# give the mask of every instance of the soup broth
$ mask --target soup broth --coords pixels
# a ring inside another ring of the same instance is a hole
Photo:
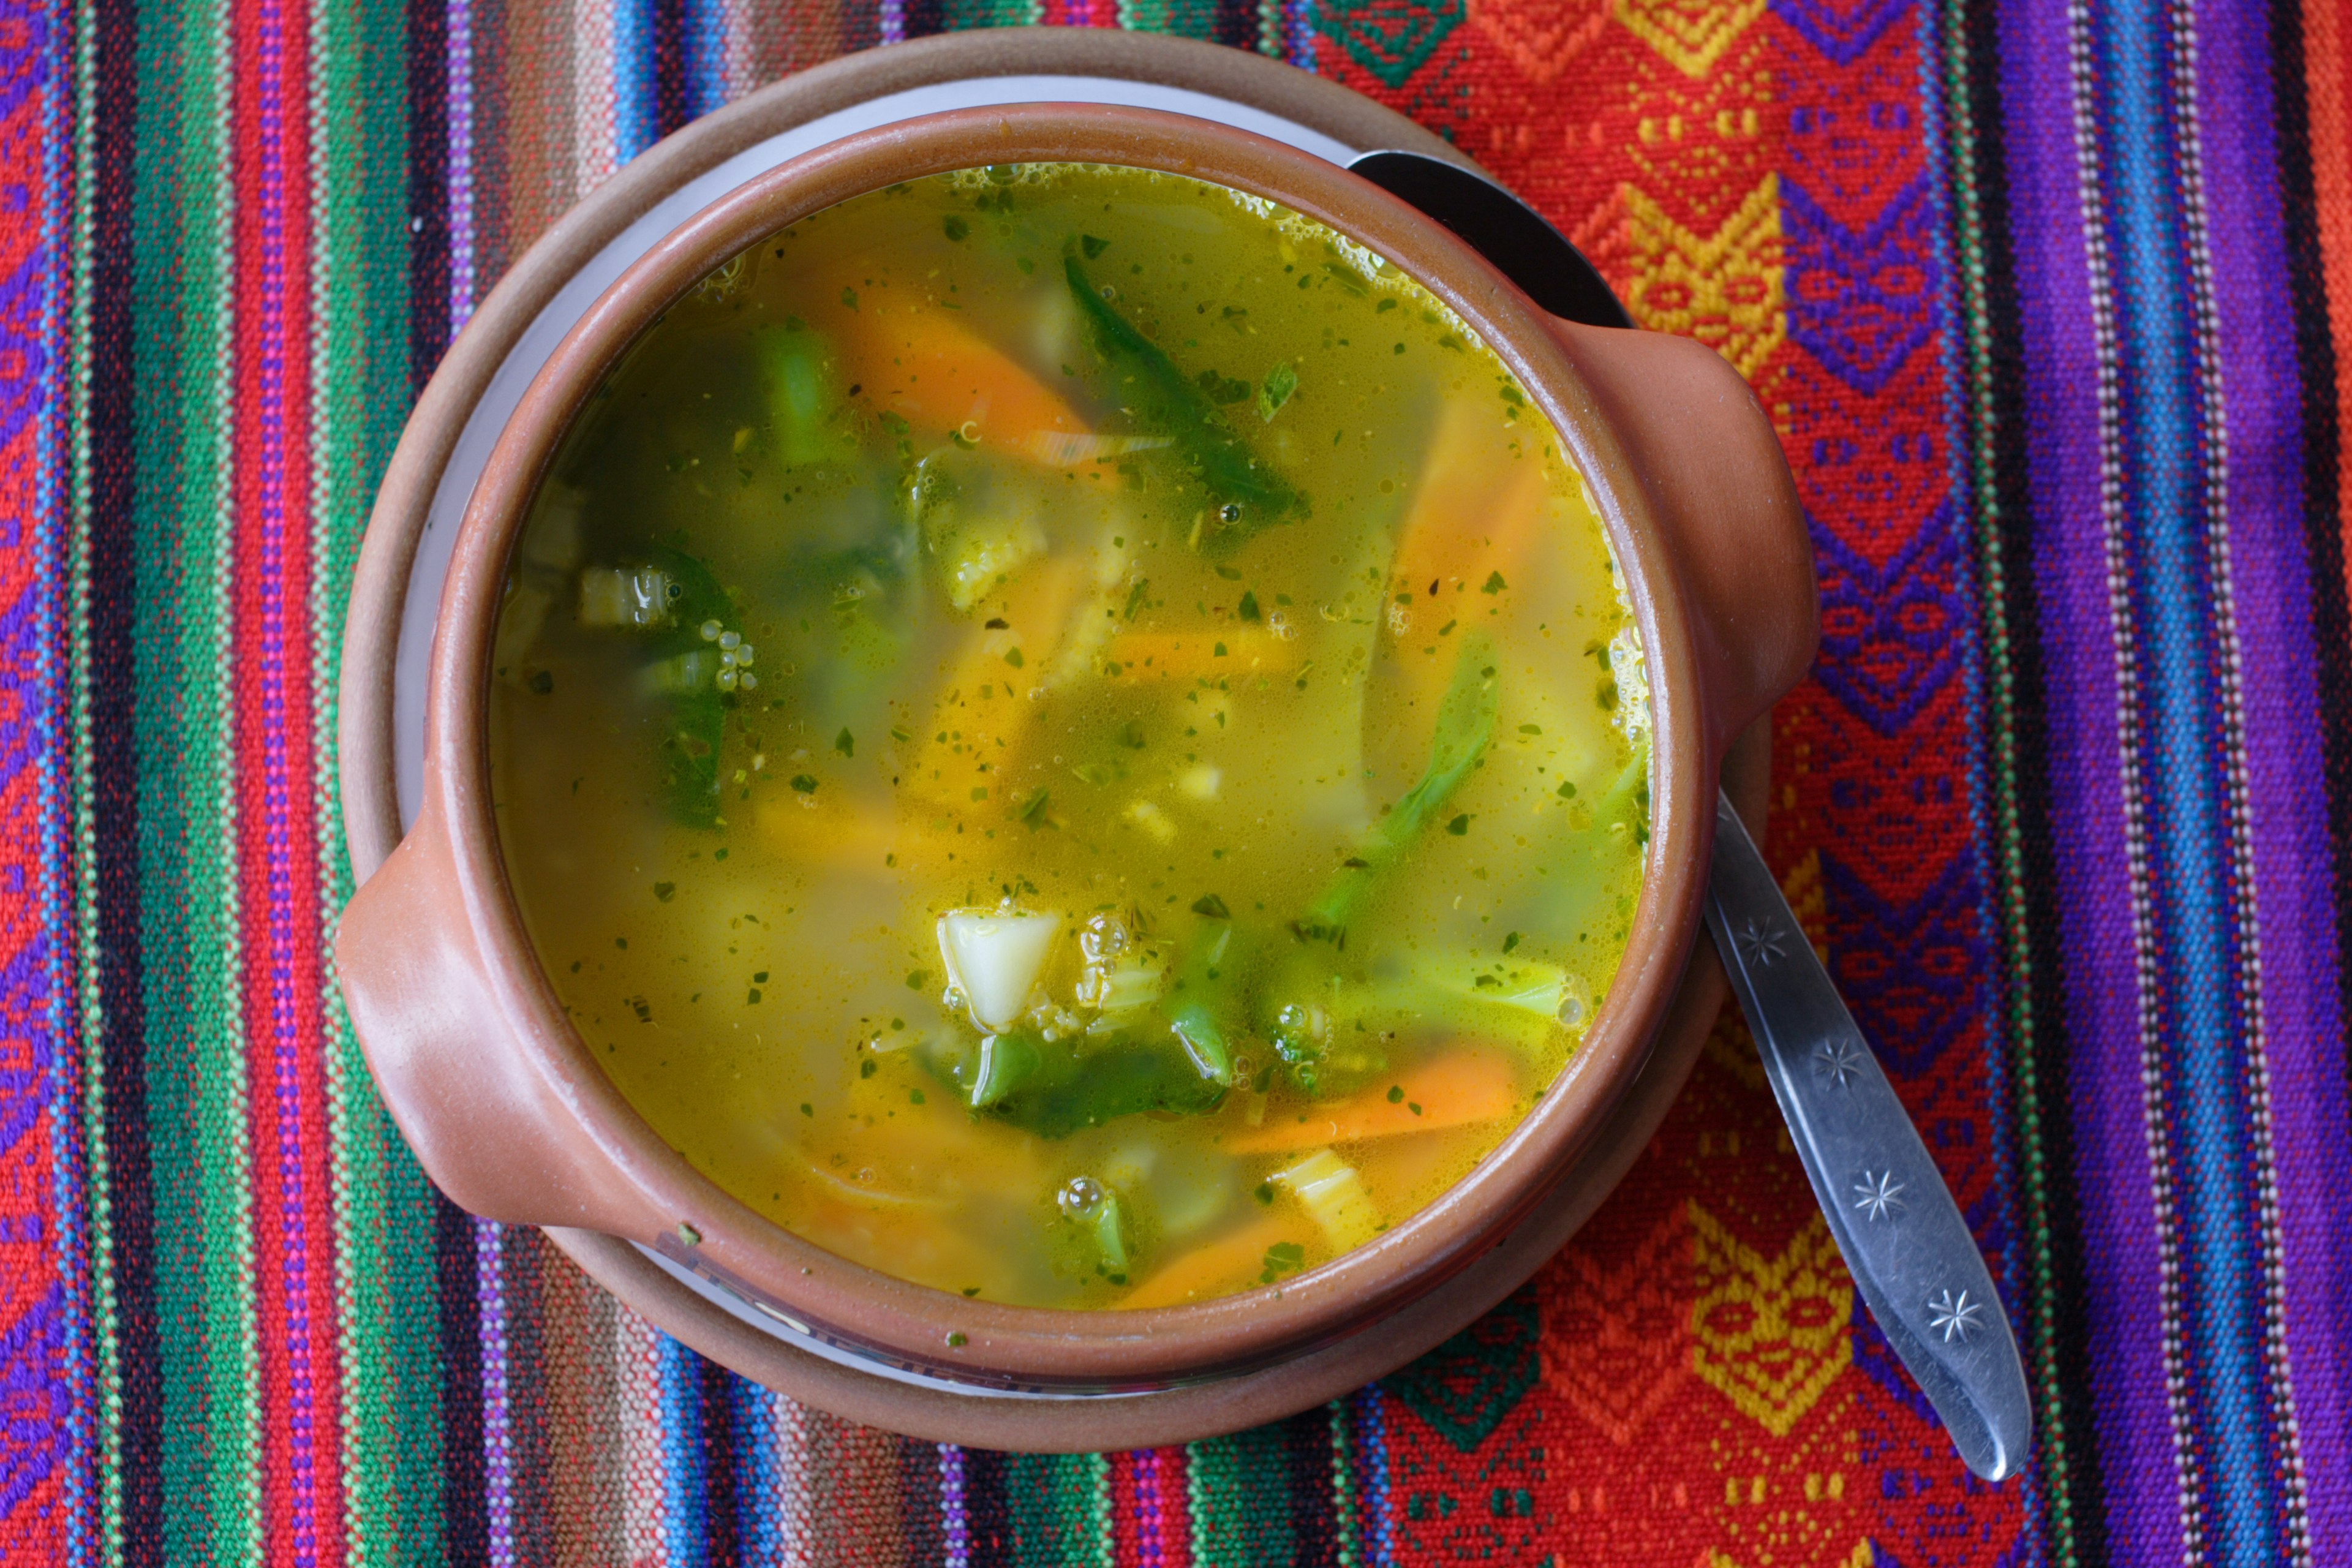
[[[544,478],[513,558],[493,664],[490,769],[506,861],[524,921],[572,1024],[620,1090],[687,1159],[749,1206],[847,1259],[969,1298],[1067,1308],[1168,1305],[1281,1283],[1407,1219],[1496,1146],[1559,1074],[1613,980],[1638,893],[1648,830],[1648,708],[1637,641],[1607,542],[1580,475],[1499,359],[1433,296],[1341,235],[1260,199],[1164,173],[1024,164],[918,180],[819,212],[721,267],[646,332],[585,405]]]

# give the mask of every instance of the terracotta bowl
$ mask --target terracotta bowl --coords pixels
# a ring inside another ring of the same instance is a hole
[[[1310,1358],[1443,1292],[1542,1207],[1576,1202],[1577,1163],[1640,1070],[1679,989],[1698,931],[1719,769],[1731,742],[1802,675],[1818,627],[1811,557],[1788,468],[1766,418],[1738,375],[1703,346],[1660,335],[1573,326],[1547,316],[1453,236],[1370,184],[1286,146],[1206,121],[1098,106],[1038,105],[938,114],[854,136],[774,169],[713,204],[655,246],[592,306],[543,367],[502,434],[467,512],[442,600],[427,696],[425,792],[420,819],[344,912],[338,953],[350,1011],[389,1109],[430,1175],[463,1207],[499,1220],[590,1231],[640,1243],[834,1359],[988,1397],[1135,1393],[1202,1385]],[[1274,1290],[1149,1311],[1075,1311],[981,1303],[901,1281],[844,1260],[757,1215],[696,1171],[620,1096],[571,1026],[532,951],[508,882],[491,810],[486,739],[489,657],[507,564],[543,470],[588,395],[644,329],[713,268],[766,235],[842,200],[911,177],[992,163],[1091,162],[1173,171],[1271,198],[1351,237],[1411,273],[1482,333],[1558,430],[1591,488],[1624,569],[1647,661],[1653,712],[1652,833],[1645,881],[1618,979],[1562,1079],[1497,1149],[1439,1201],[1373,1241]],[[1516,1272],[1478,1268],[1462,1317],[1492,1305],[1541,1259]]]

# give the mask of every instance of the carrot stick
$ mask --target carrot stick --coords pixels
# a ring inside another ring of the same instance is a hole
[[[1142,1282],[1117,1303],[1118,1308],[1139,1310],[1175,1305],[1197,1297],[1232,1288],[1237,1280],[1255,1280],[1264,1266],[1264,1256],[1270,1247],[1286,1240],[1306,1244],[1309,1233],[1295,1215],[1268,1215],[1234,1235],[1202,1245],[1182,1255]]]
[[[874,309],[845,314],[839,326],[846,374],[867,401],[933,433],[953,431],[1048,461],[1066,452],[1091,450],[1082,442],[1055,439],[1086,436],[1088,427],[1062,397],[1013,360],[976,334],[956,313],[918,306],[905,310]]]
[[[998,784],[1018,761],[1038,708],[1032,692],[1050,671],[1091,567],[1086,562],[1066,558],[1040,562],[1016,577],[1002,595],[981,602],[974,610],[996,609],[1007,626],[979,631],[945,671],[938,700],[926,721],[915,763],[903,776],[902,798],[913,810],[945,808],[962,813],[973,811],[976,799],[999,811],[1005,803]]]
[[[1303,1119],[1286,1114],[1228,1141],[1225,1146],[1236,1153],[1282,1152],[1495,1121],[1510,1114],[1515,1106],[1514,1074],[1503,1055],[1487,1049],[1461,1049],[1424,1062],[1384,1083],[1346,1100],[1309,1108]]]
[[[1411,511],[1401,531],[1391,574],[1392,594],[1409,593],[1425,604],[1434,583],[1443,595],[1482,588],[1497,570],[1504,573],[1524,561],[1537,538],[1545,496],[1541,465],[1530,458],[1501,461],[1485,416],[1466,400],[1454,400],[1443,413]]]
[[[1128,631],[1117,637],[1103,654],[1105,663],[1118,665],[1119,680],[1140,681],[1262,672],[1279,673],[1288,670],[1297,659],[1297,643],[1276,637],[1261,627],[1242,626],[1204,632],[1175,634]]]

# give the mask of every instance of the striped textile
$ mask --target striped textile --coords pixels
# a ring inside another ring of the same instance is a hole
[[[2330,0],[0,0],[0,1559],[11,1563],[1278,1563],[1834,1564],[2352,1563],[2352,652],[2343,458],[2352,433],[2352,6]],[[343,599],[369,499],[412,399],[477,300],[569,204],[667,131],[767,79],[851,51],[949,28],[1035,22],[1162,29],[1263,51],[1354,85],[1445,133],[1539,203],[1596,257],[1645,326],[1699,336],[1753,381],[1794,462],[1822,565],[1823,658],[1777,719],[1772,859],[1986,1242],[2028,1354],[2040,1435],[2032,1473],[1997,1490],[1969,1480],[1853,1295],[1734,1018],[1720,1025],[1683,1100],[1615,1200],[1528,1289],[1424,1361],[1323,1411],[1190,1448],[1045,1459],[935,1447],[845,1425],[719,1373],[619,1308],[535,1235],[475,1222],[436,1198],[384,1118],[333,995],[327,933],[351,887],[336,801],[334,678]]]

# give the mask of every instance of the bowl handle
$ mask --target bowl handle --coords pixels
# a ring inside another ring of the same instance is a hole
[[[558,1161],[551,1152],[587,1135],[567,1092],[548,1081],[520,1041],[498,1038],[514,1027],[483,959],[442,815],[430,804],[414,829],[357,892],[343,912],[335,939],[340,982],[352,1021],[387,1108],[429,1177],[458,1205],[478,1215],[504,1222],[583,1226],[632,1235],[625,1218],[636,1205],[581,1175],[593,1163]]]
[[[1664,530],[1689,604],[1714,754],[1720,758],[1736,736],[1802,679],[1817,649],[1819,619],[1813,556],[1792,475],[1770,423],[1744,381],[1718,354],[1696,342],[1657,332],[1587,326],[1556,320],[1551,324],[1613,427]]]

